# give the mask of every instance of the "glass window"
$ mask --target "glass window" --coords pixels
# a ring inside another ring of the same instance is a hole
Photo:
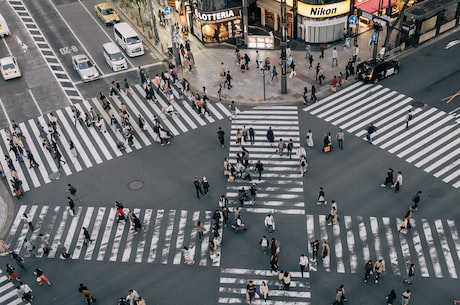
[[[446,8],[442,19],[442,24],[448,23],[449,22],[456,18],[456,13],[457,7],[459,4],[457,3],[455,3]]]

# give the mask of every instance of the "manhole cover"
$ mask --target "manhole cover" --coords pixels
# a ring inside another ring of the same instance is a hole
[[[437,187],[431,187],[427,192],[427,196],[433,198],[439,198],[443,196],[444,195],[444,191],[441,188]]]
[[[412,107],[417,108],[421,108],[425,106],[425,103],[421,102],[423,101],[419,101],[415,100],[417,101],[413,101],[411,104]]]
[[[60,179],[60,173],[58,172],[54,172],[50,174],[49,177],[51,180],[56,180]]]
[[[128,188],[131,190],[138,190],[143,188],[144,184],[142,181],[134,180],[136,181],[133,181],[128,184]]]

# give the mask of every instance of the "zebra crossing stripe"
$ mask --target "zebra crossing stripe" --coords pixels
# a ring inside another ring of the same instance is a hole
[[[460,151],[460,148],[457,149],[451,152],[435,162],[431,163],[431,165],[425,168],[424,171],[426,172],[430,172],[437,168],[441,165],[455,156],[458,156]]]
[[[15,286],[10,281],[2,270],[0,270],[0,304],[14,305],[23,303],[19,298],[16,292]],[[25,304],[29,304],[31,303],[27,303]]]
[[[83,246],[84,237],[83,235],[83,231],[81,231],[81,233],[74,248],[73,247],[72,255],[72,259],[79,259],[80,257]],[[83,218],[83,222],[82,227],[88,228],[90,223],[90,221],[94,211],[94,207],[88,207],[86,210],[85,215]],[[70,242],[69,243],[69,248],[70,246]],[[69,240],[71,241],[72,239]]]
[[[372,235],[374,242],[374,247],[376,254],[376,260],[378,260],[382,259],[382,260],[385,266],[386,264],[384,257],[383,259],[381,244],[380,240],[380,236],[378,234],[378,221],[376,217],[370,217],[370,226]]]
[[[326,218],[324,217],[320,217],[319,220],[319,224],[321,240],[325,241],[328,240],[329,240],[328,235],[328,233],[326,229],[327,227]],[[323,266],[325,271],[329,272],[331,271],[330,266],[330,260],[331,254],[329,251],[329,255],[324,258],[323,259]]]
[[[47,162],[52,172],[58,172],[58,170],[54,161],[51,156],[51,153],[42,145],[40,145],[42,149],[42,155],[44,155]],[[40,132],[34,121],[31,118],[28,122],[31,129],[36,139],[40,139]],[[38,123],[44,128],[43,124],[37,117],[37,123]]]
[[[170,210],[169,213],[168,217],[167,226],[164,238],[165,246],[162,251],[162,259],[161,261],[163,264],[167,264],[169,251],[171,247],[171,241],[174,228],[174,223],[176,211],[174,210]]]
[[[346,231],[347,231],[347,242],[349,255],[350,259],[350,263],[351,271],[352,273],[356,273],[357,267],[357,255],[355,249],[355,242],[354,235],[352,229],[352,223],[351,218],[350,216],[346,216],[342,218],[344,218]]]
[[[183,106],[192,117],[202,126],[206,125],[206,123],[204,121],[191,106],[186,103],[184,103]]]
[[[58,249],[58,244],[62,242],[61,240],[64,234],[64,230],[69,217],[69,214],[67,209],[62,209],[61,211],[57,210],[56,211],[56,216],[58,216],[59,211],[60,213],[60,217],[61,221],[59,223],[56,234],[54,235],[54,239],[51,244],[51,249],[48,255],[49,258],[53,258],[57,255],[59,257],[61,257],[59,252],[57,251]]]
[[[156,256],[158,245],[161,226],[162,221],[164,213],[164,209],[161,209],[157,211],[154,228],[153,234],[152,236],[151,245],[148,258],[148,263],[152,263],[156,258]]]
[[[446,152],[459,144],[460,144],[460,138],[457,137],[457,138],[452,141],[449,141],[447,144],[443,145],[436,150],[432,152],[427,156],[425,158],[414,164],[415,166],[420,168],[421,167],[427,163],[440,156],[443,155],[446,160],[447,160],[451,159],[445,157],[445,152]],[[439,142],[440,144],[444,144],[445,142],[444,138],[441,138]],[[460,130],[454,133],[455,134],[460,134]],[[426,172],[430,172],[430,170],[425,169]],[[436,167],[439,166],[438,164]],[[444,162],[440,163],[441,164]]]
[[[442,251],[445,259],[448,266],[454,266],[454,262],[446,237],[442,221],[438,218],[435,222],[436,231],[440,241]],[[457,273],[455,269],[456,268],[448,268],[448,271],[451,279],[452,278],[457,279],[458,277]]]
[[[436,249],[434,245],[431,229],[428,223],[425,219],[421,219],[423,231],[424,231],[424,235],[428,245],[429,251],[433,268],[434,268],[435,276],[439,278],[443,277],[443,275],[440,264],[439,263],[438,254]]]
[[[457,178],[460,174],[460,169],[457,170],[450,175],[444,178],[443,181],[447,183],[451,182],[453,179]],[[460,180],[459,181],[460,183]]]
[[[187,216],[188,212],[184,210],[182,210],[180,215],[179,226],[176,241],[176,252],[174,256],[173,263],[174,264],[180,264],[181,260],[182,253],[181,250],[184,245],[185,228],[187,219]]]
[[[343,273],[345,272],[345,268],[343,258],[343,253],[342,244],[340,243],[335,243],[334,248],[335,248],[335,252],[337,267],[337,272]],[[333,234],[335,238],[335,239],[339,239],[341,234],[340,227],[338,226],[334,226],[333,229]]]
[[[211,102],[210,103],[209,101],[207,105],[209,109],[215,116],[216,114],[217,119],[220,120],[224,119],[224,118],[217,110]]]
[[[141,263],[143,259],[144,251],[146,244],[146,234],[142,234],[138,246],[136,250],[136,253],[135,262]],[[143,228],[142,228],[144,232],[148,232],[150,226],[152,214],[152,209],[146,209],[145,212],[142,224]]]
[[[76,216],[75,214],[72,218],[71,216],[71,222],[70,226],[66,235],[65,241],[63,243],[66,248],[69,249],[71,248],[73,239],[76,232],[77,227],[80,217],[80,216],[83,212],[82,209],[83,211],[82,207],[78,207],[76,210]]]
[[[201,245],[201,257],[199,263],[200,266],[205,266],[207,262],[207,252],[208,244],[204,238],[201,242],[200,247]],[[206,211],[204,217],[205,218],[204,221],[205,227],[207,230],[207,232],[211,232],[212,231],[211,224],[211,211]],[[220,257],[219,260],[220,262]]]
[[[98,210],[97,216],[96,216],[94,225],[92,228],[88,227],[86,228],[91,231],[91,237],[95,242],[89,244],[87,247],[84,259],[87,260],[91,260],[93,255],[96,243],[98,238],[102,223],[103,218],[105,214],[106,208],[102,207],[101,206]]]
[[[124,244],[124,248],[121,259],[122,262],[128,262],[130,258],[132,250],[134,234],[128,234],[128,235]],[[134,213],[135,215],[139,215],[139,220],[141,221],[140,209],[134,209]],[[133,228],[128,228],[129,231],[134,233],[135,232],[131,229]]]
[[[388,246],[387,248],[389,252],[390,259],[388,260],[390,261],[393,272],[393,274],[397,275],[401,275],[399,267],[398,255],[397,254],[396,249],[394,245],[393,236],[391,228],[390,219],[389,217],[383,217],[382,220],[384,228],[386,242]],[[383,258],[383,255],[379,256]]]
[[[224,113],[226,117],[230,117],[231,116],[231,112],[222,104],[220,103],[218,103],[216,104],[219,109]],[[238,114],[238,111],[237,112]]]
[[[104,229],[102,238],[98,253],[97,254],[97,258],[95,258],[99,261],[101,261],[104,259],[110,237],[112,231],[112,227],[113,227],[115,223],[116,211],[115,209],[110,209],[109,211],[109,215],[108,220]]]
[[[132,116],[129,116],[129,120],[132,126],[136,132],[138,137],[141,139],[145,146],[149,146],[152,144],[149,139],[145,136],[144,131],[139,128],[138,122],[135,121],[139,113],[137,109],[133,103],[131,101],[126,94],[121,93],[120,95],[122,98],[124,103],[127,107],[128,111],[128,113],[132,112]],[[116,96],[115,99],[119,99]]]

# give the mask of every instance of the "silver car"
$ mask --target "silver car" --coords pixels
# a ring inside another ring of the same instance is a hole
[[[80,54],[72,57],[72,63],[74,68],[80,76],[80,77],[83,82],[87,82],[92,81],[98,78],[99,77],[99,73],[96,67],[86,55]]]

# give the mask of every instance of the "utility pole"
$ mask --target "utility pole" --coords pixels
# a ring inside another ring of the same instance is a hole
[[[287,35],[286,12],[286,0],[281,0],[280,7],[281,5],[281,35],[282,33],[281,40],[281,45],[280,43],[281,49],[281,94],[286,94],[287,92],[287,87],[286,64],[286,57],[287,39]]]
[[[247,1],[249,0],[242,0],[242,6],[243,24],[243,37],[245,46],[249,45],[248,44],[248,5]]]
[[[148,0],[148,3],[150,14],[151,30],[153,26],[154,42],[156,44],[157,44],[159,40],[158,29],[157,30],[156,18],[155,14],[154,14],[152,2],[154,0]]]

